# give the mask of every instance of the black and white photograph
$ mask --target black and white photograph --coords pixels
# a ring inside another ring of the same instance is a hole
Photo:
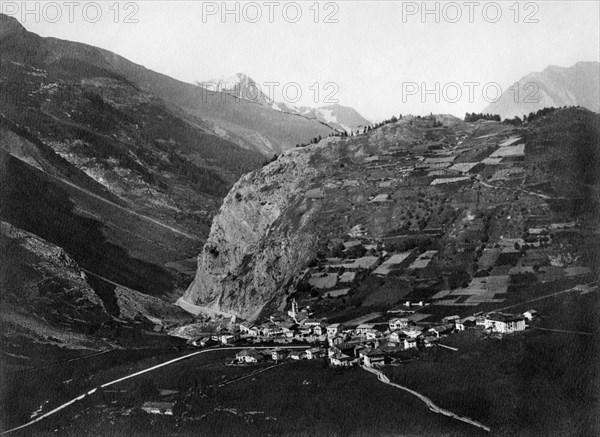
[[[370,1],[0,0],[0,437],[600,437],[600,1],[584,1]]]

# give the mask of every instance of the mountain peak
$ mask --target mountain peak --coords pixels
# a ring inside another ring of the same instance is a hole
[[[249,76],[244,73],[239,72],[229,76],[223,75],[215,79],[200,82],[196,82],[196,85],[211,91],[216,91],[226,93],[243,99],[266,104],[273,102],[263,93],[260,86]]]
[[[246,86],[257,86],[255,81],[249,76],[244,73],[239,72],[229,76],[221,75],[220,77],[200,82],[197,82],[197,85],[207,88],[217,86],[217,90],[222,91],[230,91],[237,87]]]

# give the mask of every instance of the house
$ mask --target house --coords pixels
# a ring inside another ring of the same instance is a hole
[[[383,333],[380,331],[376,329],[370,329],[366,331],[364,335],[367,340],[374,340],[379,339],[383,337]]]
[[[318,324],[320,325],[313,326],[312,331],[313,334],[317,336],[321,336],[326,334],[327,332],[327,324],[323,323]]]
[[[342,325],[338,323],[335,323],[328,326],[327,327],[327,336],[331,338],[336,336],[340,333],[341,333],[343,329],[343,325]]]
[[[355,362],[354,358],[344,354],[340,353],[330,357],[330,364],[333,366],[344,367],[348,367],[352,366]]]
[[[434,336],[425,336],[423,339],[423,345],[427,348],[432,347],[438,340],[438,338]],[[406,349],[406,344],[405,347]]]
[[[243,322],[238,325],[239,332],[243,334],[250,335],[250,333],[252,326],[249,322]]]
[[[422,333],[423,329],[423,328],[419,326],[410,326],[401,329],[402,331],[407,337],[414,338],[418,337]]]
[[[290,351],[289,357],[294,360],[302,360],[306,358],[306,353],[303,351],[292,351],[291,353]]]
[[[234,343],[240,338],[236,335],[232,334],[224,334],[219,336],[219,342],[223,345],[230,345]]]
[[[356,335],[366,335],[367,332],[371,330],[375,329],[376,324],[363,323],[365,324],[362,324],[358,325],[354,332],[355,332]]]
[[[382,351],[375,349],[364,349],[359,353],[359,357],[362,361],[364,365],[368,367],[372,367],[376,365],[384,364],[385,360],[385,355]]]
[[[306,359],[310,359],[309,360],[321,358],[324,356],[324,351],[320,348],[310,348],[305,351],[304,351],[306,355]]]
[[[451,316],[447,316],[442,319],[442,323],[445,324],[455,323],[457,319],[458,320],[461,318],[457,315],[453,315]]]
[[[398,330],[407,327],[409,323],[409,319],[407,318],[394,318],[389,321],[389,329],[392,331]]]
[[[277,361],[285,359],[287,356],[287,351],[284,349],[276,348],[271,351],[271,358],[275,361]]]
[[[446,324],[442,325],[439,325],[428,329],[428,332],[432,334],[436,337],[438,338],[442,335],[448,334],[452,332],[454,325],[452,324]]]
[[[475,321],[475,326],[476,328],[485,329],[486,327],[486,320],[485,316],[481,315],[482,316],[476,316]]]
[[[535,318],[539,315],[537,311],[532,309],[524,312],[523,315],[526,319],[530,321]]]
[[[473,328],[476,326],[476,322],[477,318],[474,316],[467,316],[469,317],[462,318],[460,321],[464,328]],[[460,330],[458,327],[457,330]]]
[[[399,344],[403,342],[404,338],[406,338],[406,336],[400,329],[396,329],[398,330],[395,330],[390,334],[389,339],[390,342]]]
[[[338,346],[344,343],[345,342],[345,338],[344,336],[336,335],[338,336],[330,337],[328,340],[328,342],[330,346]]]
[[[287,337],[293,337],[294,331],[297,326],[296,323],[292,322],[283,322],[285,323],[280,323],[278,324],[280,328],[283,335]]]
[[[278,325],[274,323],[268,323],[261,325],[260,330],[261,335],[266,337],[270,337],[280,335],[284,334],[283,333],[283,329]]]
[[[456,319],[454,325],[454,329],[457,331],[464,331],[465,329],[465,325],[462,319]]]
[[[327,351],[327,356],[330,358],[336,355],[338,355],[342,353],[340,348],[339,348],[335,346],[330,346]]]
[[[236,354],[236,361],[239,363],[257,363],[264,360],[264,357],[258,352],[254,349],[246,349],[241,351]]]
[[[213,346],[218,344],[218,342],[212,339],[211,338],[211,337],[206,336],[193,341],[192,341],[191,345],[199,347],[206,347]]]
[[[301,326],[297,329],[297,333],[301,336],[307,336],[312,334],[312,328],[308,326]]]
[[[408,349],[417,348],[417,342],[416,338],[412,338],[409,337],[405,338],[403,343],[404,349]]]
[[[500,313],[491,313],[485,316],[485,329],[495,332],[506,334],[525,330],[526,327],[525,322],[525,317],[515,315]]]
[[[173,415],[173,409],[174,403],[170,402],[146,402],[142,405],[141,409],[147,413],[152,414]]]

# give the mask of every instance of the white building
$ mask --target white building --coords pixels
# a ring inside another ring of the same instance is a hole
[[[485,328],[491,331],[506,334],[525,330],[526,326],[524,316],[513,315],[500,313],[491,313],[485,316]]]
[[[347,355],[343,354],[340,353],[340,354],[330,357],[330,364],[333,366],[345,367],[349,367],[353,365],[355,363],[355,359]]]
[[[408,349],[417,348],[417,342],[416,338],[405,338],[404,341],[404,349]]]
[[[253,349],[246,349],[236,354],[236,361],[239,363],[256,363],[263,360],[264,358],[260,353]]]
[[[394,318],[389,321],[389,327],[391,331],[393,331],[407,327],[409,322],[408,318]]]
[[[146,402],[142,405],[141,409],[147,413],[153,414],[173,415],[173,410],[174,404],[170,402]]]
[[[335,323],[330,325],[327,327],[327,336],[331,338],[337,336],[343,330],[343,326],[339,323]]]

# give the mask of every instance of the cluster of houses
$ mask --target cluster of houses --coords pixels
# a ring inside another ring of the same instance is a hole
[[[363,323],[352,327],[339,323],[329,324],[322,320],[307,318],[300,321],[278,320],[274,315],[269,322],[254,326],[244,323],[238,325],[238,332],[220,335],[222,344],[231,344],[241,340],[255,344],[278,343],[282,345],[269,348],[256,348],[250,347],[236,354],[235,362],[239,364],[252,364],[266,361],[327,359],[330,365],[344,367],[359,364],[369,366],[388,364],[394,361],[393,355],[401,351],[425,349],[434,346],[440,339],[458,331],[469,329],[479,329],[498,334],[509,334],[525,330],[527,322],[539,316],[535,310],[530,310],[520,315],[502,313],[498,312],[476,314],[462,319],[457,315],[445,317],[437,324],[414,323],[408,317],[395,317],[383,323]],[[306,347],[297,346],[298,341],[307,343]],[[294,302],[291,313],[298,310]],[[216,345],[220,337],[211,339]]]

